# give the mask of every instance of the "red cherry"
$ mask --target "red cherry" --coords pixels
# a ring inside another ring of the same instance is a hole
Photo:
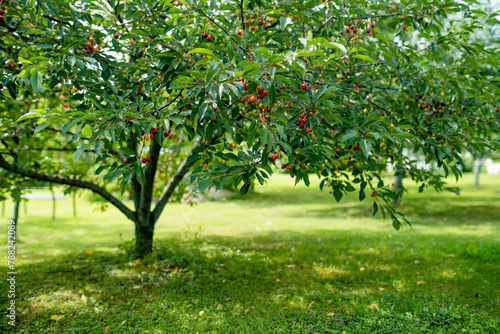
[[[114,37],[116,39],[120,38],[119,37],[119,34],[115,34]]]
[[[69,108],[69,104],[66,102],[64,105],[65,108]]]
[[[211,41],[212,40],[212,36],[209,35],[207,38],[208,41]]]
[[[217,111],[217,107],[213,107],[213,110],[216,111]]]
[[[286,164],[282,164],[282,169],[285,169],[286,168]]]
[[[151,134],[150,136],[151,140],[154,140],[155,137],[154,134]]]
[[[146,158],[147,162],[150,162],[151,161],[151,157],[149,156]]]
[[[143,157],[141,161],[143,162],[141,163],[146,163],[147,160],[144,158]]]
[[[168,136],[169,139],[172,139],[173,135],[171,132]]]
[[[301,86],[302,91],[303,90],[306,90],[307,88],[307,84],[303,83]]]
[[[375,197],[375,193],[372,192],[371,195],[371,197]]]
[[[324,121],[325,119],[325,117],[323,116],[321,116],[321,121]]]
[[[499,112],[499,108],[495,108],[495,112]]]
[[[338,155],[340,154],[340,150],[337,149],[336,152],[337,156]]]
[[[288,167],[289,170],[292,170],[293,168],[292,164],[291,166],[290,164]]]
[[[137,97],[140,93],[140,91],[136,91],[136,92]]]

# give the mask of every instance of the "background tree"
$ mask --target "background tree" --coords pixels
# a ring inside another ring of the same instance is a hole
[[[398,154],[403,146],[425,155],[427,163],[435,162],[444,174],[412,168],[407,174],[425,187],[447,189],[442,177],[452,173],[459,177],[459,153],[469,150],[499,149],[499,141],[491,136],[500,127],[493,115],[498,112],[499,78],[490,76],[491,69],[499,70],[496,52],[470,40],[484,24],[497,20],[494,16],[451,1],[356,2],[304,0],[292,3],[285,1],[125,1],[23,1],[6,1],[0,21],[2,70],[2,103],[13,105],[31,101],[12,127],[24,126],[23,136],[0,156],[0,166],[12,173],[39,180],[92,190],[114,205],[135,225],[137,255],[151,253],[154,225],[186,173],[199,192],[214,184],[218,188],[229,182],[246,194],[255,177],[261,184],[277,167],[286,170],[295,181],[309,183],[309,172],[322,177],[321,188],[329,187],[337,202],[348,192],[359,191],[359,200],[364,200],[366,191],[372,196],[374,211],[390,215],[397,230],[406,219],[388,204],[396,193],[379,177],[379,158],[410,165],[411,157]],[[60,150],[74,150],[73,161],[86,160],[82,168],[72,173],[38,161],[15,159],[22,147],[33,148],[45,137]],[[126,206],[110,188],[117,179],[121,193],[128,189],[133,196],[134,210]],[[180,161],[168,181],[158,174],[165,158]],[[451,50],[456,57],[443,64],[442,54]],[[163,189],[153,208],[154,189]]]

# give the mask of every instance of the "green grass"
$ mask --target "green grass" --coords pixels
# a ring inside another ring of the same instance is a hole
[[[17,249],[19,275],[17,285],[18,321],[15,333],[238,333],[421,333],[498,333],[500,312],[500,176],[482,176],[483,185],[477,189],[472,186],[472,176],[468,175],[458,185],[464,189],[461,196],[429,191],[420,194],[412,187],[401,208],[413,224],[413,228],[405,227],[399,232],[392,229],[391,221],[371,216],[371,201],[358,202],[354,193],[338,204],[328,192],[320,192],[316,185],[293,187],[290,179],[278,174],[271,182],[243,200],[229,200],[225,202],[205,202],[193,207],[170,203],[156,227],[154,259],[137,264],[129,254],[133,232],[133,225],[112,207],[102,213],[82,199],[78,201],[78,218],[73,219],[71,199],[57,201],[57,220],[51,221],[51,201],[30,201],[25,215],[21,209]],[[5,310],[7,284],[1,280],[0,306]],[[0,330],[14,333],[3,318]],[[2,242],[5,246],[6,224],[2,224]],[[9,271],[3,265],[0,276]],[[58,320],[51,319],[53,315],[64,316]]]

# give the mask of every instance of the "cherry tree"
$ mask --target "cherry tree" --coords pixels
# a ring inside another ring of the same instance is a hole
[[[407,220],[389,204],[398,194],[380,177],[386,160],[409,167],[404,173],[420,184],[420,188],[450,189],[443,179],[451,173],[460,178],[461,152],[498,150],[500,143],[494,135],[499,129],[498,110],[500,91],[496,50],[472,41],[485,24],[497,23],[496,13],[489,14],[454,1],[367,1],[346,2],[330,0],[272,1],[251,0],[225,1],[118,1],[4,0],[0,20],[0,55],[3,65],[0,75],[3,147],[0,151],[0,167],[10,174],[93,191],[121,211],[135,226],[137,256],[151,253],[154,227],[173,194],[183,194],[179,186],[186,176],[199,192],[213,185],[218,189],[230,183],[245,195],[255,179],[262,184],[277,168],[286,171],[294,182],[309,184],[309,175],[316,174],[321,178],[321,189],[328,188],[337,202],[349,192],[358,192],[360,200],[372,199],[374,212],[389,216],[396,230]],[[427,163],[436,163],[441,172],[431,172],[412,167],[411,156],[401,155],[403,148],[425,155]],[[126,206],[119,195],[127,190],[133,197],[133,208]],[[61,152],[69,152],[72,161],[64,160]]]

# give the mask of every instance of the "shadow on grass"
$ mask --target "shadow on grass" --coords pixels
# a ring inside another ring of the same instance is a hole
[[[500,245],[472,236],[432,237],[409,233],[388,240],[387,233],[372,232],[361,235],[351,231],[317,230],[310,234],[284,231],[238,238],[207,235],[200,237],[186,234],[156,241],[157,248],[152,259],[136,262],[128,255],[129,243],[119,251],[71,254],[49,258],[45,261],[24,266],[18,278],[18,327],[16,333],[104,333],[138,333],[146,331],[161,333],[236,333],[290,333],[335,333],[347,330],[359,333],[381,333],[437,331],[455,333],[464,328],[481,330],[485,333],[494,333],[500,302],[493,292],[500,288],[496,278],[500,276]],[[2,295],[0,301],[4,306],[7,298]],[[50,319],[55,315],[64,317],[57,320]],[[2,279],[2,289],[7,287]]]

